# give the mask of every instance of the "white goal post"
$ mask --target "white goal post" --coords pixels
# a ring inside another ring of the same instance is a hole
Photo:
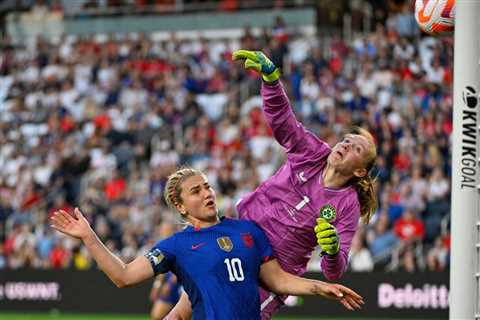
[[[454,48],[454,94],[452,152],[451,242],[450,289],[450,319],[480,319],[479,301],[480,277],[480,175],[480,120],[479,115],[480,103],[479,99],[480,89],[480,0],[456,0]]]

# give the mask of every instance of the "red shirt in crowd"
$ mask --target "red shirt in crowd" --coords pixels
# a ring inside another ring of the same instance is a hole
[[[69,254],[69,253],[66,249],[61,246],[56,246],[50,253],[49,257],[50,259],[51,266],[54,268],[64,268],[68,258]]]
[[[408,240],[423,239],[425,233],[424,226],[423,222],[416,218],[411,219],[407,219],[403,216],[397,220],[394,225],[394,231],[397,236],[402,240]]]
[[[124,193],[126,189],[126,183],[124,179],[122,178],[115,178],[106,183],[105,188],[105,193],[106,197],[109,201],[113,201],[116,200],[121,197]]]

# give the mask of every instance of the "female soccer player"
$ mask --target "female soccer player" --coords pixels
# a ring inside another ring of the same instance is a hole
[[[261,52],[240,50],[233,53],[233,60],[244,60],[245,69],[254,69],[262,75],[263,80],[261,92],[265,117],[273,132],[275,138],[287,151],[287,161],[274,175],[258,187],[254,192],[247,195],[236,205],[241,218],[254,221],[263,229],[273,247],[274,255],[284,270],[293,274],[302,275],[305,271],[306,265],[315,246],[319,245],[323,254],[321,269],[326,278],[330,280],[338,280],[346,269],[351,242],[358,225],[359,216],[366,224],[376,210],[376,197],[370,172],[376,161],[376,148],[373,138],[369,132],[361,128],[355,128],[331,149],[326,143],[307,130],[296,119],[282,85],[279,80],[279,69]],[[284,297],[278,297],[262,290],[262,315],[267,320],[283,303]]]
[[[275,174],[260,185],[255,191],[244,196],[237,204],[237,210],[240,218],[253,221],[265,232],[273,248],[274,255],[283,269],[292,274],[301,275],[305,272],[306,266],[315,247],[319,245],[322,252],[321,269],[326,278],[330,280],[339,279],[347,268],[348,253],[360,216],[366,224],[376,210],[376,198],[370,173],[376,159],[376,148],[373,138],[369,132],[361,128],[356,127],[332,148],[309,131],[296,119],[282,85],[279,80],[279,69],[261,52],[241,50],[232,53],[233,60],[244,60],[244,68],[254,70],[261,74],[263,79],[261,92],[265,117],[277,141],[286,149],[287,161]],[[262,319],[270,319],[273,313],[281,307],[286,296],[279,296],[260,288],[262,315]],[[188,317],[189,311],[188,297],[183,293],[180,300],[171,313]]]
[[[126,264],[108,250],[95,234],[78,208],[74,209],[74,217],[62,210],[55,211],[51,218],[52,227],[65,234],[81,239],[99,266],[118,287],[131,286],[160,273],[171,271],[175,274],[190,298],[194,319],[260,319],[260,300],[258,288],[260,282],[277,294],[316,295],[338,300],[347,308],[352,310],[359,308],[363,301],[362,297],[350,289],[340,285],[305,279],[284,272],[272,255],[271,247],[264,233],[252,222],[243,220],[219,219],[217,213],[215,193],[204,174],[195,169],[181,169],[169,177],[164,194],[168,204],[178,210],[181,215],[191,226],[158,243],[144,256],[137,257],[134,261]]]

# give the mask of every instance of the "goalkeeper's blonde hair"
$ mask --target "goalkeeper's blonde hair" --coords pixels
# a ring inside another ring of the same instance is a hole
[[[360,204],[360,212],[363,224],[368,224],[371,218],[377,209],[377,198],[375,188],[376,178],[372,177],[371,174],[372,168],[375,166],[377,154],[374,138],[368,131],[355,125],[350,131],[350,133],[360,135],[366,138],[369,142],[371,146],[368,156],[365,162],[365,169],[367,170],[367,174],[363,177],[355,177],[352,179],[352,183],[357,193]]]

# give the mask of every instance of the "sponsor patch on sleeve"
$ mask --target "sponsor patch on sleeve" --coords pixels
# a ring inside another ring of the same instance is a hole
[[[156,266],[160,264],[164,258],[164,257],[163,253],[158,249],[156,248],[152,250],[145,254],[146,258],[150,261],[151,265],[155,267]]]

